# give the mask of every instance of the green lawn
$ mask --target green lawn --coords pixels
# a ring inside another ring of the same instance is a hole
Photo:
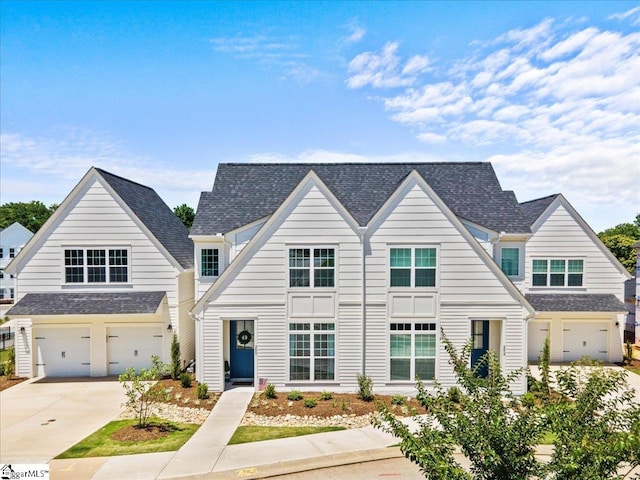
[[[126,426],[137,424],[137,419],[128,420],[112,421],[100,429],[56,457],[59,459],[93,457],[112,456],[171,451],[178,450],[198,429],[200,425],[175,423],[162,420],[158,420],[153,423],[166,425],[171,431],[168,435],[160,439],[147,441],[125,442],[114,440],[109,437],[116,431]]]
[[[625,368],[631,372],[636,373],[634,374],[640,375],[640,368],[636,367],[628,366],[623,367]]]
[[[229,442],[229,445],[262,441],[267,440],[285,438],[312,434],[344,430],[344,427],[272,427],[250,426],[239,426]]]

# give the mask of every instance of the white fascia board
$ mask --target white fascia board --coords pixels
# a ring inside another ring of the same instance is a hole
[[[531,315],[535,315],[535,310],[522,293],[499,267],[488,252],[483,248],[475,238],[467,229],[460,219],[454,214],[446,204],[435,192],[417,171],[413,170],[405,179],[374,216],[369,223],[369,235],[374,231],[377,226],[390,212],[389,208],[395,201],[403,190],[411,182],[415,182],[433,201],[487,266],[494,274],[500,282],[505,288]]]
[[[190,312],[191,315],[196,317],[203,312],[209,299],[218,289],[228,281],[230,277],[236,275],[236,271],[247,256],[252,255],[255,247],[262,239],[266,234],[271,226],[280,220],[286,213],[288,208],[304,188],[311,184],[316,186],[327,198],[338,211],[346,218],[348,223],[357,235],[360,235],[358,223],[318,176],[312,169],[296,187],[277,209],[268,219],[256,234],[222,273],[218,278],[201,297]]]

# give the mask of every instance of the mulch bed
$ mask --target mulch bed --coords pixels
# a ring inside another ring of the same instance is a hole
[[[320,400],[320,392],[303,392],[304,399],[316,399],[316,406],[312,408],[305,407],[304,400],[291,401],[287,399],[287,392],[279,392],[276,399],[266,399],[263,394],[256,395],[250,404],[247,410],[257,415],[268,416],[292,415],[299,416],[331,417],[338,415],[349,415],[362,416],[377,411],[377,403],[381,402],[387,405],[396,415],[410,415],[416,413],[420,414],[427,413],[415,398],[405,399],[405,405],[392,405],[392,396],[386,395],[376,395],[374,401],[368,402],[363,401],[355,394],[333,393],[331,400]]]
[[[179,380],[175,380],[168,378],[159,381],[153,388],[170,389],[171,392],[170,397],[166,402],[182,407],[199,408],[210,410],[212,409],[219,398],[220,394],[215,392],[209,392],[209,399],[198,399],[196,394],[198,382],[192,380],[192,386],[188,388],[184,388]]]
[[[13,386],[26,380],[28,378],[14,377],[10,379],[8,377],[4,376],[0,376],[0,391],[1,391],[5,390]]]
[[[137,442],[155,440],[168,436],[173,430],[170,426],[163,424],[154,424],[152,423],[140,428],[136,425],[124,427],[116,431],[109,437],[115,440],[125,442]]]

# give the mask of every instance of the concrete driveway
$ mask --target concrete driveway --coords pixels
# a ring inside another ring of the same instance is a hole
[[[126,400],[124,390],[116,378],[92,378],[90,379],[35,379],[24,382],[0,392],[0,463],[46,463],[65,450],[112,420],[123,411],[122,405]]]

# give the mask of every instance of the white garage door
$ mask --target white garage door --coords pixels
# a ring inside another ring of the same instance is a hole
[[[547,322],[529,322],[528,327],[528,360],[531,362],[538,362],[543,348],[545,339],[550,335],[550,324]]]
[[[107,330],[107,339],[108,371],[109,375],[114,375],[122,373],[129,367],[134,367],[137,371],[141,368],[149,368],[152,364],[152,356],[157,354],[162,360],[162,327],[109,327]]]
[[[34,341],[36,352],[36,376],[52,376],[90,376],[90,327],[34,327]]]
[[[599,360],[608,361],[608,322],[563,322],[563,361],[569,362],[578,360],[584,356]]]

